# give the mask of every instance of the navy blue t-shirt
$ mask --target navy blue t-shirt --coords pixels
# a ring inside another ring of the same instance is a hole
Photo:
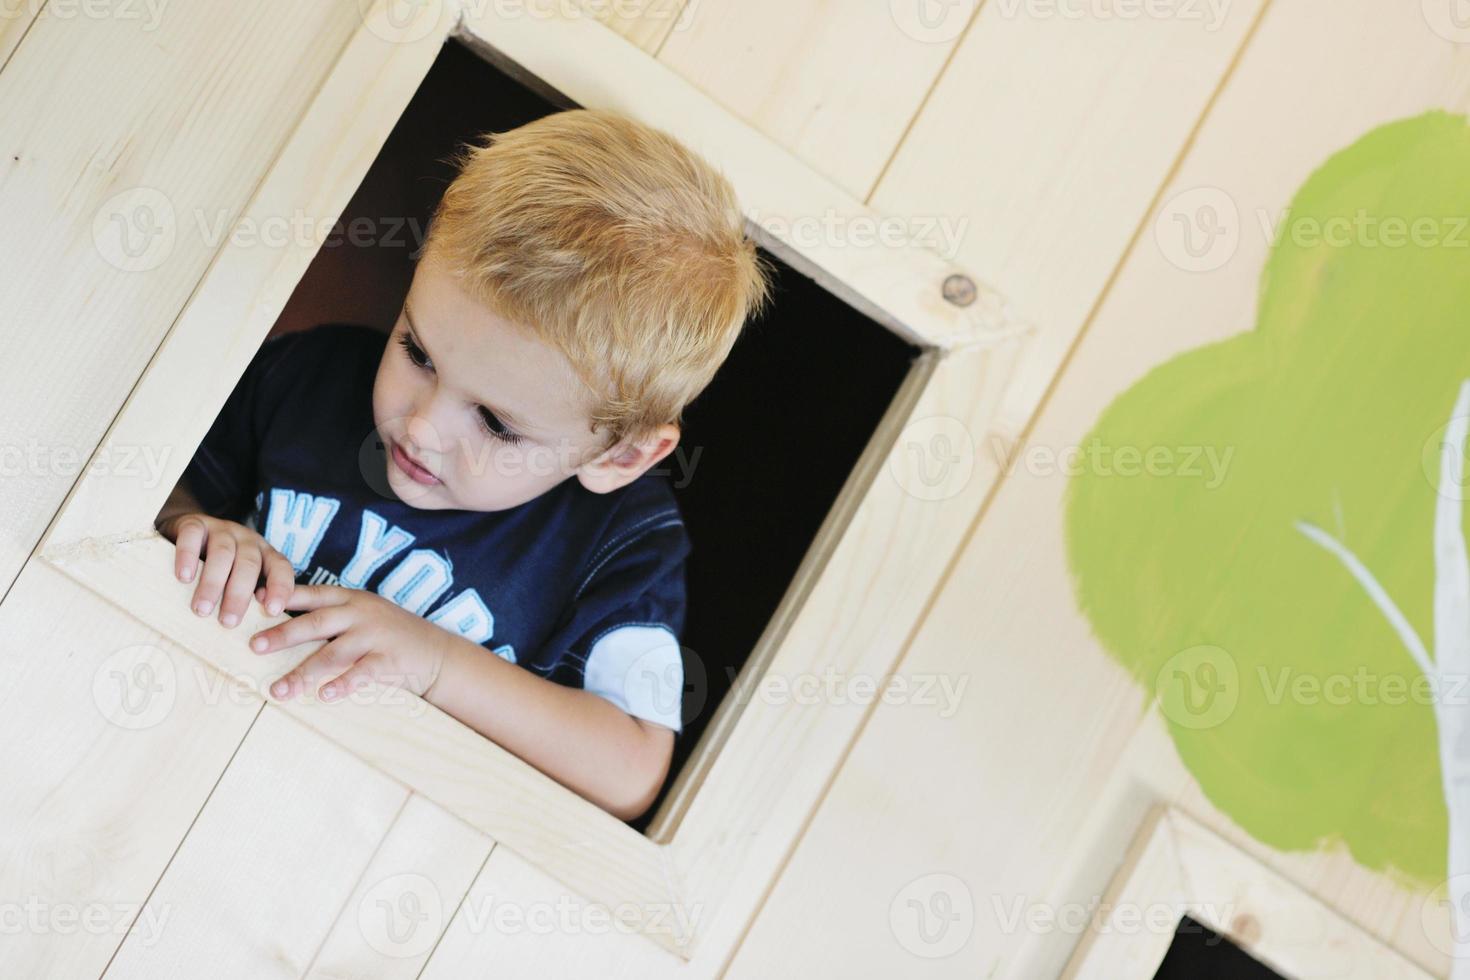
[[[333,584],[372,591],[553,682],[591,690],[631,714],[680,731],[683,676],[679,642],[685,613],[685,560],[691,547],[668,479],[652,471],[608,494],[593,493],[571,476],[532,500],[501,511],[414,508],[397,497],[386,482],[387,452],[373,424],[372,389],[389,335],[365,326],[330,323],[268,339],[257,351],[184,473],[204,511],[251,526],[290,561],[301,584]]]

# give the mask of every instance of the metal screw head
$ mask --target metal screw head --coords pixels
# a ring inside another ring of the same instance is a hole
[[[975,282],[968,276],[961,274],[951,274],[942,282],[942,297],[951,304],[961,307],[966,307],[972,304],[977,296],[977,288]]]

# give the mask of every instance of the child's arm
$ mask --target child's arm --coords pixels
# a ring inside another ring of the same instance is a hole
[[[554,682],[487,652],[484,647],[444,630],[448,642],[440,671],[424,695],[427,700],[622,820],[633,820],[649,809],[670,768],[674,731],[628,714],[599,694]]]
[[[307,611],[255,634],[248,645],[256,654],[266,654],[315,640],[327,641],[270,686],[271,697],[286,700],[311,691],[328,704],[353,690],[363,678],[405,687],[620,819],[632,820],[648,809],[668,774],[674,729],[633,716],[599,693],[546,679],[429,620],[408,611],[375,592],[339,586],[297,584],[284,608]]]

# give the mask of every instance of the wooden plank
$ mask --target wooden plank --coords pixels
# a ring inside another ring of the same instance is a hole
[[[134,932],[123,944],[104,975],[110,979],[204,975],[249,979],[301,977],[407,798],[406,790],[273,708],[266,705],[141,912],[165,924],[154,936]]]
[[[1296,980],[1430,980],[1430,975],[1347,921],[1305,891],[1236,848],[1179,810],[1161,808],[1140,830],[1135,847],[1099,905],[1081,949],[1063,975],[1063,980],[1145,980],[1155,975],[1172,942],[1174,926],[1183,915],[1224,936],[1255,959]]]
[[[667,131],[707,159],[728,177],[760,243],[877,322],[920,344],[950,349],[975,344],[992,344],[1028,327],[1014,319],[1002,298],[981,283],[979,300],[963,308],[944,300],[941,287],[948,276],[965,272],[926,244],[934,230],[907,226],[904,213],[883,215],[804,164],[775,141],[744,123],[719,104],[591,18],[558,19],[515,16],[496,6],[465,2],[457,35],[492,60],[520,67],[583,106],[614,108]]]
[[[388,831],[305,976],[317,980],[412,980],[418,976],[492,850],[493,841],[418,794],[412,794]],[[480,960],[481,967],[493,961]]]
[[[1037,326],[1033,347],[1007,395],[999,423],[983,437],[1004,453],[1013,447],[1086,321],[1263,6],[1262,0],[1231,3],[1179,2],[1156,5],[1173,16],[1108,15],[1110,5],[1030,3],[1025,0],[998,0],[985,4],[870,199],[877,210],[894,214],[963,216],[967,223],[953,260],[979,279],[1002,287],[1017,316]]]
[[[235,224],[240,233],[226,236],[214,262],[98,449],[98,459],[125,460],[135,454],[158,463],[141,477],[114,466],[87,473],[76,486],[42,545],[139,527],[147,530],[225,401],[320,246],[432,64],[453,18],[440,4],[424,4],[413,17],[401,23],[389,17],[389,7],[379,0],[359,26],[290,140]],[[295,227],[310,229],[300,234],[283,231]]]
[[[47,5],[0,73],[0,118],[5,120],[0,159],[0,267],[0,315],[9,326],[6,356],[0,360],[0,446],[6,447],[6,507],[0,510],[0,593],[9,587],[219,246],[211,232],[237,214],[360,19],[356,4],[312,4],[267,0],[251,5],[217,4],[167,10],[152,31],[119,17],[61,16],[62,5]],[[159,460],[134,447],[97,465],[132,471],[134,480],[156,479]]]
[[[1131,806],[1144,788],[1118,789],[1116,766],[1141,722],[1142,692],[1097,646],[1089,625],[1075,609],[1059,526],[1066,474],[1026,448],[1055,453],[1077,445],[1113,398],[1164,359],[1251,328],[1267,236],[1258,232],[1257,215],[1278,216],[1304,178],[1327,157],[1376,125],[1438,106],[1466,107],[1470,51],[1429,31],[1416,8],[1378,7],[1345,21],[1330,3],[1315,1],[1273,6],[1156,207],[1021,451],[1021,460],[988,507],[900,666],[906,676],[969,677],[967,697],[947,720],[903,705],[877,707],[728,974],[753,977],[771,969],[942,976],[958,960],[925,960],[896,941],[889,925],[891,903],[918,879],[938,870],[969,883],[975,903],[964,966],[969,975],[1046,976],[1058,972],[1079,937],[1074,932],[1008,930],[995,910],[1020,902],[1085,903],[1100,891],[1116,865],[1119,848],[1076,853],[1069,843],[1093,825],[1100,806]],[[1233,259],[1206,276],[1172,264],[1154,242],[1151,227],[1176,193],[1203,185],[1226,190],[1245,220]],[[1379,877],[1377,888],[1344,890],[1323,896],[1349,918],[1435,972],[1444,962],[1412,947],[1374,914],[1403,894],[1398,885]],[[808,944],[806,936],[843,934],[842,944]],[[1242,153],[1241,147],[1270,147],[1270,153]]]
[[[667,850],[439,709],[408,692],[374,685],[368,693],[330,703],[300,698],[270,706],[314,730],[373,767],[417,791],[504,846],[515,849],[584,895],[609,902],[630,901],[653,908],[677,899]],[[233,630],[193,613],[187,602],[194,586],[176,581],[172,573],[172,544],[157,534],[99,547],[78,546],[52,558],[57,567],[174,640],[263,700],[268,684],[323,645],[319,641],[259,656],[246,647],[246,637],[287,617],[267,617],[255,603]],[[689,937],[671,937],[661,931],[651,937],[682,949]]]
[[[5,778],[0,798],[0,896],[5,897],[6,927],[0,934],[0,959],[9,977],[71,977],[99,975],[132,926],[144,937],[156,936],[160,922],[137,913],[259,710],[259,702],[237,696],[223,677],[137,621],[104,604],[42,562],[27,565],[0,611],[0,770]]]
[[[829,3],[816,0],[704,0],[692,5],[659,50],[659,60],[858,200],[866,201],[979,4],[976,0],[934,6],[943,13],[927,23],[909,3]],[[946,207],[923,216],[957,222],[964,212]],[[951,115],[946,122],[955,129],[969,129],[971,120]],[[917,218],[917,213],[900,209],[889,213]],[[936,170],[948,157],[925,162]]]
[[[41,8],[38,3],[17,8],[8,7],[4,12],[0,12],[0,72],[35,20]]]
[[[681,16],[692,6],[685,0],[576,0],[578,8],[588,13],[651,56],[655,56],[671,32],[687,30],[691,19]],[[695,10],[700,0],[695,0]]]
[[[585,977],[636,976],[643,980],[713,978],[716,974],[683,960],[642,937],[628,925],[657,915],[678,931],[692,931],[698,911],[670,905],[654,908],[588,901],[509,850],[497,847],[460,906],[422,975],[422,980],[454,980],[471,976],[536,977]],[[692,917],[682,926],[673,925],[680,915]]]
[[[763,729],[759,717],[745,724],[742,748],[714,779],[720,799],[738,804],[706,807],[691,827],[682,868],[673,867],[670,854],[434,709],[408,720],[412,704],[383,711],[348,705],[285,708],[590,897],[653,904],[681,895],[683,866],[695,870],[712,910],[736,872],[743,876],[712,957],[721,960],[744,928],[744,918],[778,866],[783,845],[777,836],[755,841],[754,828],[778,808],[788,834],[804,821],[826,772],[847,744],[860,713],[837,712],[809,740],[811,712],[799,704],[775,708],[789,731]],[[809,583],[829,560],[858,570],[882,602],[870,603],[861,622],[834,616],[847,603],[852,579],[827,578],[812,595],[813,610],[792,628],[790,605],[771,634],[774,642],[795,636],[780,669],[799,672],[835,662],[881,673],[942,567],[932,553],[970,519],[984,481],[955,487],[943,510],[882,476],[886,467],[903,471],[909,452],[893,442],[911,407],[962,418],[977,426],[987,419],[1017,354],[1017,338],[984,293],[973,309],[961,310],[938,298],[937,282],[954,268],[925,250],[878,245],[869,249],[828,242],[816,250],[829,269],[804,252],[806,264],[826,277],[840,272],[871,308],[899,309],[882,315],[939,344],[965,352],[967,373],[936,380],[924,399],[893,416],[849,483],[855,494],[872,482],[877,495],[834,518],[867,529],[857,544],[813,555],[804,574]],[[465,37],[488,36],[502,53],[593,105],[626,100],[636,112],[694,143],[713,148],[728,173],[756,190],[756,200],[806,208],[810,203],[861,216],[865,209],[599,25],[586,21],[535,21],[466,10]],[[152,439],[186,446],[207,423],[214,390],[222,398],[264,322],[243,323],[237,309],[274,312],[290,287],[293,253],[268,270],[252,257],[223,253],[176,332],[118,421],[117,442]],[[166,548],[149,527],[162,492],[100,477],[80,487],[49,539],[45,555],[107,597],[167,631],[233,675],[250,681],[263,669],[257,659],[244,660],[170,595],[182,588],[167,575]],[[319,106],[333,106],[357,73],[331,78],[308,119],[305,144],[289,146],[256,200],[293,199],[305,187],[331,194],[349,171],[328,167],[326,179],[305,167],[336,146],[309,125]],[[789,750],[814,746],[816,765],[787,773],[802,784],[799,790],[750,798],[750,760],[790,759]],[[198,325],[217,322],[232,344],[227,358],[212,358],[197,336]],[[203,398],[206,409],[190,417],[176,411],[179,384]],[[343,157],[365,152],[364,129],[356,129]],[[888,537],[893,524],[913,532],[896,543]],[[598,861],[586,859],[587,843],[595,842]],[[717,849],[717,860],[703,861],[705,846]],[[354,63],[355,39],[343,63]],[[750,863],[756,844],[768,850]],[[445,763],[445,744],[458,746]]]

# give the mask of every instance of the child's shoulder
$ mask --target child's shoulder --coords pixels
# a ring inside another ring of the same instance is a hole
[[[602,495],[579,487],[572,496],[572,506],[596,515],[596,523],[601,525],[591,552],[594,561],[613,551],[620,551],[638,542],[640,548],[684,554],[689,550],[689,542],[681,509],[667,475],[650,470],[623,487]],[[568,485],[577,485],[577,480],[571,479]]]

